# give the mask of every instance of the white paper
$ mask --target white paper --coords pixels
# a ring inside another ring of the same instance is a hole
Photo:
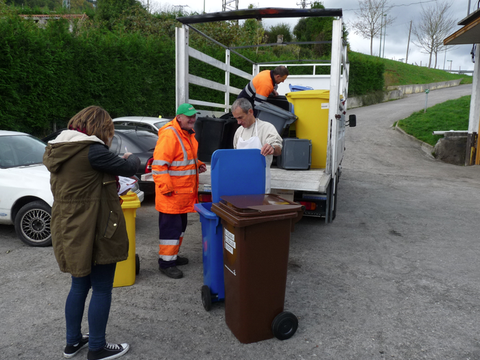
[[[125,193],[132,188],[137,181],[136,179],[131,179],[133,178],[119,176],[119,182],[120,188],[118,192],[119,196],[120,195]]]

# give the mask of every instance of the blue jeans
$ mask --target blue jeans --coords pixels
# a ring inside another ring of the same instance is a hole
[[[92,288],[92,294],[88,311],[89,337],[89,349],[93,351],[103,348],[106,344],[105,335],[111,302],[116,263],[111,264],[92,266],[91,274],[84,277],[72,277],[72,282],[70,291],[66,301],[65,312],[66,322],[67,344],[73,345],[79,342],[82,337],[81,326],[86,299],[90,288]]]

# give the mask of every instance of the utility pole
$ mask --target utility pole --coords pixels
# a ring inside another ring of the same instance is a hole
[[[180,8],[180,12],[184,13],[183,12],[183,9],[186,7],[190,7],[187,5],[173,5],[173,7],[177,9],[178,8]]]
[[[384,4],[382,4],[382,11],[380,19],[380,28],[381,26],[380,33],[380,38],[379,53],[379,57],[382,57],[382,41],[383,23],[383,18]]]
[[[385,49],[386,33],[387,18],[387,14],[383,14],[384,20],[384,26],[383,43],[383,54],[382,56],[384,59],[385,55]]]
[[[408,59],[409,45],[411,33],[412,27],[412,21],[410,21],[410,26],[409,33],[408,37],[407,46],[406,56],[405,63],[408,64]]]
[[[230,10],[238,10],[238,6],[239,0],[222,0],[222,11],[224,12]]]
[[[380,35],[379,48],[379,55],[377,56],[381,57],[382,51],[382,34],[383,26],[382,26],[383,24],[381,23]]]
[[[298,2],[296,5],[301,6],[302,9],[305,9],[307,5],[309,5],[312,3],[307,3],[307,1],[305,0],[301,0],[299,4]]]

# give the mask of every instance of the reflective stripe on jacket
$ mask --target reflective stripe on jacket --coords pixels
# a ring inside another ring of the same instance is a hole
[[[179,123],[175,118],[160,129],[158,133],[159,137],[154,152],[154,160],[152,164],[152,173],[156,188],[156,210],[163,213],[176,214],[194,212],[194,205],[197,201],[198,195],[198,167],[204,163],[197,159],[198,144],[194,136],[194,132],[189,132],[181,129]],[[172,193],[172,196],[166,196],[167,193]]]
[[[257,106],[261,103],[267,100],[268,97],[277,86],[276,85],[273,77],[270,70],[264,70],[254,77],[245,87],[239,96],[240,97],[244,97],[250,99],[254,106]]]

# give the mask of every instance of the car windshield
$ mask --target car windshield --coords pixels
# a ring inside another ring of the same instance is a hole
[[[7,168],[25,166],[35,164],[41,164],[43,161],[43,157],[45,150],[45,143],[29,135],[6,135],[4,136],[0,136],[0,168]]]
[[[171,120],[166,119],[155,123],[155,125],[159,130],[162,127]]]
[[[159,136],[147,131],[116,131],[110,149],[110,151],[116,154],[122,154],[126,152],[137,153],[141,153],[155,150],[154,149]]]

